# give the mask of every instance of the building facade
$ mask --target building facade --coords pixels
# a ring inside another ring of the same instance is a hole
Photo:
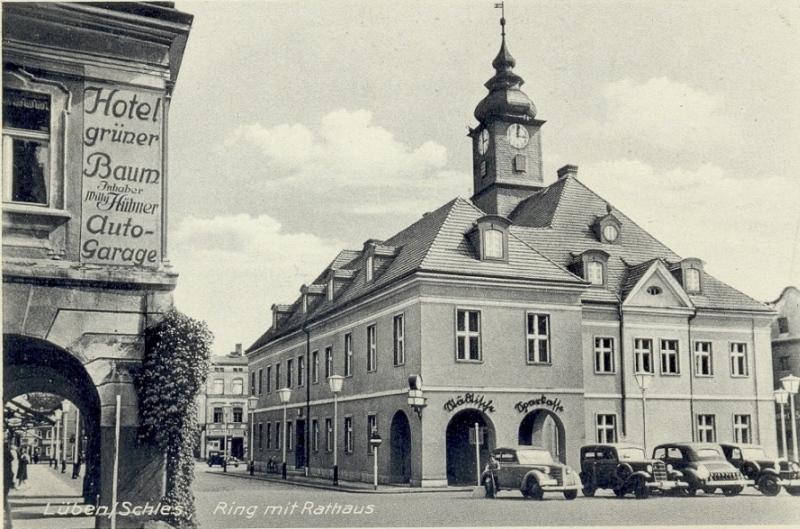
[[[247,449],[248,434],[248,393],[246,392],[248,375],[247,360],[243,353],[241,344],[236,344],[236,350],[227,356],[212,356],[205,392],[198,399],[199,422],[201,426],[200,457],[205,459],[214,451],[243,460]]]
[[[177,274],[169,265],[167,251],[167,142],[169,109],[192,19],[169,2],[130,3],[3,3],[3,262],[4,402],[29,392],[51,393],[69,400],[78,408],[87,439],[84,499],[90,503],[111,503],[117,398],[119,394],[121,415],[118,500],[141,504],[158,501],[163,473],[163,455],[137,442],[138,408],[131,372],[141,361],[144,350],[143,331],[171,307]],[[142,521],[129,517],[119,519],[119,526],[140,526]],[[97,524],[109,524],[108,517],[98,517]]]
[[[368,239],[360,250],[344,250],[288,305],[272,305],[273,325],[247,349],[251,393],[259,399],[254,421],[254,451],[258,470],[271,459],[281,461],[281,443],[287,443],[289,467],[306,468],[311,475],[332,476],[335,450],[341,479],[372,480],[373,457],[378,457],[379,482],[417,485],[473,484],[492,447],[533,444],[545,446],[560,460],[576,467],[581,444],[627,440],[651,447],[670,440],[755,442],[775,447],[770,339],[772,310],[711,276],[698,258],[682,258],[640,228],[636,223],[580,182],[575,165],[562,166],[554,183],[546,186],[542,172],[542,121],[523,86],[503,37],[486,96],[475,108],[476,127],[471,130],[474,194],[470,199],[456,198],[384,241]],[[336,411],[326,378],[333,374],[345,376]],[[285,425],[279,388],[291,388]],[[374,431],[384,440],[376,456],[368,441]],[[644,396],[636,379],[652,381]],[[409,405],[409,383],[415,391],[415,406]]]
[[[781,388],[781,378],[791,375],[800,376],[800,290],[794,286],[787,286],[776,300],[768,304],[777,311],[777,317],[773,321],[771,329],[773,373],[775,389]],[[785,414],[784,423],[787,429],[785,442],[778,447],[793,447],[792,439],[791,418],[790,406],[785,406]],[[795,432],[800,432],[800,412],[796,412],[794,419],[795,423]],[[776,428],[780,433],[780,416],[776,415]],[[800,400],[796,405],[800,408]]]

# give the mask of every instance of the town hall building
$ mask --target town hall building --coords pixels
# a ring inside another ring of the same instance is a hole
[[[771,309],[708,274],[701,259],[677,255],[580,181],[577,166],[564,165],[551,185],[545,185],[542,164],[542,121],[526,93],[503,36],[486,96],[475,108],[476,125],[471,131],[474,193],[470,199],[455,198],[386,240],[367,240],[361,249],[344,250],[288,304],[274,304],[272,326],[247,349],[250,392],[258,398],[253,427],[256,470],[266,470],[268,460],[280,461],[285,438],[289,467],[304,468],[311,475],[332,477],[335,451],[340,479],[371,481],[374,454],[369,442],[374,431],[384,440],[377,453],[379,482],[432,486],[476,482],[476,440],[482,465],[493,447],[534,444],[547,447],[555,458],[576,467],[581,444],[627,440],[651,448],[665,441],[735,441],[759,443],[774,449],[775,435],[770,336]],[[334,398],[327,380],[330,375],[344,376],[334,425]],[[277,390],[287,387],[292,390],[285,411]]]

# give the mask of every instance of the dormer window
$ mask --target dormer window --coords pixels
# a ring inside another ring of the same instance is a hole
[[[591,284],[596,285],[604,285],[604,266],[602,262],[596,261],[589,261],[587,264],[587,271],[586,278]]]
[[[692,268],[685,270],[686,288],[685,289],[690,292],[698,292],[700,289],[700,274],[699,270]]]
[[[581,276],[592,285],[601,286],[607,284],[607,266],[609,254],[602,250],[596,249],[592,249],[578,254],[573,254],[574,258],[573,262],[569,268],[577,275]]]
[[[370,283],[373,279],[374,271],[374,259],[373,255],[368,255],[365,262],[365,267],[366,281]]]
[[[302,298],[302,313],[305,314],[308,312],[308,295],[303,293]]]
[[[504,235],[502,231],[494,229],[489,229],[484,231],[484,254],[486,258],[500,259],[504,259]]]
[[[619,231],[617,227],[613,224],[608,224],[604,226],[602,233],[604,240],[609,243],[614,243],[617,239],[619,235]]]
[[[679,263],[680,274],[679,278],[685,291],[692,294],[698,294],[702,292],[702,279],[703,261],[697,258],[687,258]],[[673,273],[677,275],[677,270]]]
[[[596,218],[592,227],[595,234],[600,242],[607,244],[614,244],[618,242],[621,232],[621,222],[613,215],[611,206],[607,204],[607,214]]]
[[[334,275],[330,274],[327,284],[326,293],[326,298],[328,301],[332,301],[334,296]]]
[[[507,261],[508,257],[508,229],[511,223],[506,217],[495,215],[485,215],[475,221],[474,227],[466,236],[477,252],[479,260],[498,260]]]

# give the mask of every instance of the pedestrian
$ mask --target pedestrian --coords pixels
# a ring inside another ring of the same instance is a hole
[[[12,469],[12,459],[11,448],[8,443],[9,442],[4,442],[4,494],[7,496],[10,490],[10,489],[14,488],[14,475]]]
[[[38,448],[34,448],[33,455],[32,460],[33,458],[33,464],[38,464],[39,458],[39,452]]]
[[[30,462],[30,457],[27,452],[27,449],[23,448],[20,456],[19,457],[18,469],[17,478],[18,485],[21,487],[27,481],[28,475],[27,467]]]
[[[16,447],[12,444],[9,451],[11,459],[10,467],[11,471],[11,488],[16,488],[16,483],[19,461],[17,452]]]

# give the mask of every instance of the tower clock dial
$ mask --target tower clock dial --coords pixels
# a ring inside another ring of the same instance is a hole
[[[480,134],[478,138],[478,150],[480,155],[484,155],[488,151],[489,141],[489,134],[488,130],[484,129]]]
[[[527,130],[523,125],[515,123],[509,126],[507,130],[507,141],[514,147],[520,149],[525,147],[529,141],[529,134]]]

